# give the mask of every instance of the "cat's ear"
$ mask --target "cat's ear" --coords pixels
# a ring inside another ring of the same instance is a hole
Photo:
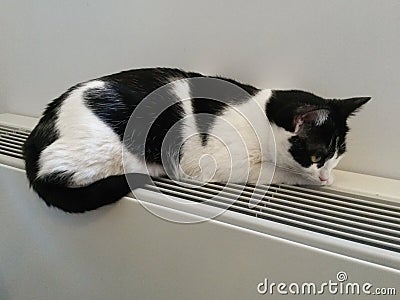
[[[294,123],[294,132],[297,134],[303,126],[304,124],[308,124],[318,126],[322,125],[328,118],[330,111],[327,109],[314,109],[304,113],[301,113],[295,116],[293,121]]]
[[[348,117],[355,114],[361,107],[363,105],[368,102],[371,98],[372,97],[355,97],[357,98],[352,98],[340,100],[337,100],[336,103],[343,116]]]

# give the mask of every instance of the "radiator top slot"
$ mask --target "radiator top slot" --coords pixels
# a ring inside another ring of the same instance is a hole
[[[30,132],[28,130],[9,126],[0,124],[0,154],[20,159],[23,159],[23,155],[22,146],[24,142],[27,138]]]

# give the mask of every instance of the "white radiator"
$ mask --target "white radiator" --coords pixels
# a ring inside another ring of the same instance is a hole
[[[37,119],[8,114],[2,114],[0,118],[0,299],[235,299],[278,298],[309,299],[311,294],[320,299],[337,299],[343,296],[364,299],[398,299],[400,292],[400,181],[340,171],[336,171],[336,182],[333,187],[318,189],[280,185],[251,188],[233,184],[223,190],[215,183],[201,187],[194,183],[178,185],[167,179],[155,179],[156,187],[151,186],[135,191],[135,197],[126,197],[116,204],[86,214],[72,215],[48,207],[30,190],[24,172],[21,147]],[[249,196],[254,193],[265,195],[257,205],[249,205]],[[213,220],[204,221],[209,215],[218,215]]]

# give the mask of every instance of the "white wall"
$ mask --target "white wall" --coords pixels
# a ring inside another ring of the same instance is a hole
[[[348,155],[340,165],[342,169],[400,179],[400,141],[398,134],[400,50],[400,0],[372,0],[234,1],[133,1],[123,0],[105,1],[3,0],[0,4],[0,110],[27,115],[38,116],[47,102],[56,97],[72,84],[101,75],[126,69],[147,66],[175,66],[207,73],[220,73],[261,87],[282,88],[301,88],[328,97],[344,97],[369,94],[374,99],[351,123],[352,130]]]

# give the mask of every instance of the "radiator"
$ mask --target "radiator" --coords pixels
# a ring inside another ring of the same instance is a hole
[[[47,206],[29,188],[25,175],[21,146],[38,119],[9,114],[1,114],[0,122],[0,299],[245,299],[285,297],[296,299],[309,299],[311,295],[324,299],[336,299],[341,296],[374,299],[380,295],[385,299],[398,299],[400,276],[400,181],[342,171],[335,171],[336,181],[332,187],[314,188],[278,185],[252,187],[233,184],[224,187],[211,183],[204,185],[194,182],[177,183],[165,178],[155,178],[155,185],[142,188],[115,204],[81,215],[67,214]],[[260,195],[260,200],[255,203],[250,202],[252,195]]]

